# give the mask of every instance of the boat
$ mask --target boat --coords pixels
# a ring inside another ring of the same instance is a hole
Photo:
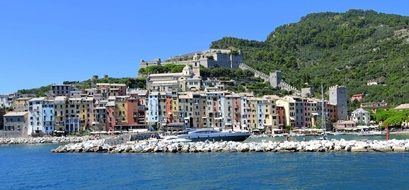
[[[328,135],[334,135],[335,136],[340,135],[344,135],[347,133],[341,132],[335,131],[337,132],[327,132]]]
[[[193,141],[207,141],[205,140],[214,141],[243,141],[247,139],[250,135],[251,134],[247,131],[222,131],[216,130],[212,128],[206,128],[202,129],[198,129],[190,131],[185,134],[183,134],[177,135],[177,138],[187,139]]]
[[[163,137],[162,141],[165,142],[176,143],[180,143],[191,142],[191,140],[190,139],[182,138],[178,138],[180,137],[173,135],[169,135],[171,136],[167,136]]]

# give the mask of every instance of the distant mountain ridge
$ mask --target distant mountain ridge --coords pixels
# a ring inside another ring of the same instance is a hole
[[[281,70],[287,82],[299,88],[306,86],[312,86],[318,91],[321,82],[327,87],[337,84],[347,86],[350,94],[361,93],[365,94],[364,102],[379,101],[383,100],[393,105],[409,101],[409,44],[409,17],[397,15],[380,13],[370,10],[351,10],[344,13],[334,13],[330,12],[309,14],[296,23],[288,24],[278,27],[268,35],[265,41],[248,40],[230,37],[225,37],[211,43],[211,48],[222,48],[241,49],[245,63],[258,70],[267,73],[276,70]],[[384,77],[384,84],[368,86],[367,81],[373,80]]]

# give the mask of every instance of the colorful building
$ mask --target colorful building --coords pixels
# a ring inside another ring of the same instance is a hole
[[[126,84],[122,84],[104,83],[97,83],[96,85],[97,93],[101,94],[103,96],[101,97],[107,98],[111,96],[125,96],[127,91],[127,87]]]

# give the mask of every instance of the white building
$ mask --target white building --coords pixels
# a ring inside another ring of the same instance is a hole
[[[146,86],[147,90],[151,91],[168,92],[178,92],[185,91],[200,90],[201,86],[201,81],[199,65],[193,66],[193,70],[189,65],[186,65],[181,73],[169,73],[153,74],[149,74],[146,81]]]
[[[159,114],[159,92],[150,92],[148,98],[148,102],[147,119],[148,123],[152,124],[157,123],[160,121]]]
[[[0,108],[2,107],[6,108],[10,108],[12,105],[12,98],[8,95],[0,95]]]
[[[351,120],[355,122],[359,125],[359,124],[364,125],[369,125],[370,121],[370,113],[367,111],[361,108],[359,108],[355,110],[351,113]]]
[[[54,102],[43,97],[39,98],[34,98],[29,101],[29,110],[28,108],[29,113],[28,118],[29,120],[28,125],[28,129],[27,134],[29,135],[42,134],[51,134],[54,129]]]
[[[244,130],[248,130],[249,128],[250,110],[249,97],[245,96],[241,96],[240,104],[241,102],[240,109],[240,117],[241,129]]]

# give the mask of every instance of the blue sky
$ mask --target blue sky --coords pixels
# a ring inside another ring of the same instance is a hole
[[[60,83],[65,80],[85,80],[96,74],[100,76],[106,74],[116,77],[135,77],[140,59],[150,60],[157,57],[166,58],[170,56],[207,49],[212,41],[228,36],[259,40],[264,40],[273,29],[282,24],[296,22],[303,16],[309,13],[326,11],[343,12],[350,9],[371,9],[381,12],[405,15],[409,15],[409,1],[393,1],[345,0],[341,1],[313,0],[306,1],[300,0],[273,1],[205,0],[196,1],[188,0],[166,1],[131,1],[123,0],[119,1],[75,0],[65,1],[43,0],[0,0],[0,94],[13,92],[19,89],[36,87],[53,83]]]

